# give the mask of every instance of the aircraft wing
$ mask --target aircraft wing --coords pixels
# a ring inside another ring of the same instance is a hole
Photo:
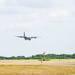
[[[23,38],[23,36],[22,36],[18,36],[16,37]]]
[[[30,38],[35,38],[36,39],[38,37],[32,37]]]

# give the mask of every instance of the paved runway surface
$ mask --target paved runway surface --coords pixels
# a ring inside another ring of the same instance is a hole
[[[38,61],[28,61],[16,60],[0,60],[0,65],[75,65],[75,62],[67,62],[55,61],[56,62],[52,61],[42,61],[44,62]]]

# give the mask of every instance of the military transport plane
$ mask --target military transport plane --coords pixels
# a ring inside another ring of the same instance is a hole
[[[16,37],[23,38],[26,40],[30,40],[29,41],[34,38],[35,39],[38,37],[29,37],[25,36],[25,31],[23,35],[24,36],[18,36]]]

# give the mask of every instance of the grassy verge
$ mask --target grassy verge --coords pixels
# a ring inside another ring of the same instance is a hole
[[[75,75],[75,65],[69,65],[71,66],[67,65],[69,66],[59,65],[0,65],[0,75]]]

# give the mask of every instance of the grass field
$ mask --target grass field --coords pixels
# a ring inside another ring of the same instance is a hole
[[[66,66],[62,65],[0,65],[0,75],[75,75],[75,65]]]
[[[31,62],[41,62],[37,60],[0,60],[0,75],[75,75],[75,65],[49,65],[39,64],[41,65],[37,64],[39,65],[35,64],[37,65],[31,64],[33,65],[30,64],[26,64],[28,65],[24,64],[19,64],[22,62],[23,63],[28,62],[26,63]],[[63,59],[59,61],[59,59],[54,59],[46,62],[75,62],[75,59]]]

